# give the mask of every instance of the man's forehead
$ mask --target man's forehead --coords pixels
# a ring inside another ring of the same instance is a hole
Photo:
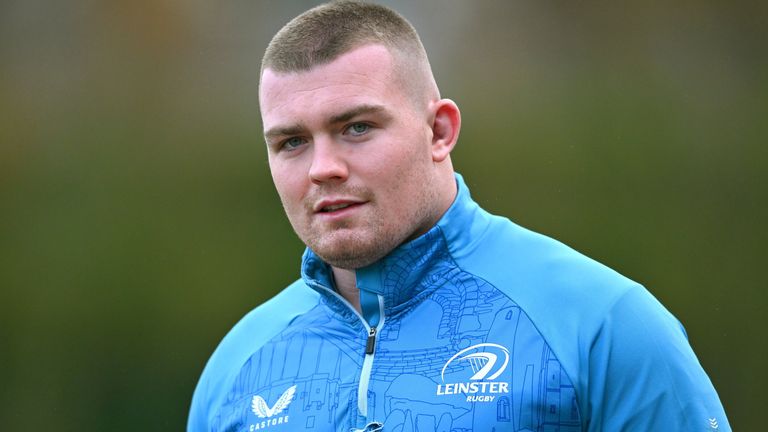
[[[316,65],[307,70],[289,71],[276,70],[270,67],[265,67],[260,78],[260,92],[262,96],[264,91],[271,91],[274,84],[293,80],[293,85],[304,84],[310,86],[320,80],[343,83],[357,76],[367,76],[380,75],[381,77],[392,78],[394,61],[392,55],[388,49],[380,44],[364,44],[342,54],[330,62]]]
[[[392,79],[392,60],[384,46],[373,45],[361,47],[342,56],[328,64],[318,66],[308,71],[283,73],[267,68],[263,71],[259,95],[261,112],[265,128],[269,128],[277,124],[296,123],[302,118],[308,116],[315,117],[319,116],[328,117],[341,115],[357,106],[364,105],[400,105],[405,98],[399,80]]]

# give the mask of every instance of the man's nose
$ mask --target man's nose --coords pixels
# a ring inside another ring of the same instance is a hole
[[[349,173],[347,164],[339,144],[334,142],[330,139],[321,138],[314,141],[312,151],[313,151],[312,162],[309,172],[309,176],[312,182],[317,184],[331,181],[342,182],[347,179]]]

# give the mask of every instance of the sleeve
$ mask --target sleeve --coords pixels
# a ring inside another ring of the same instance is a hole
[[[590,347],[587,431],[731,431],[724,409],[712,384],[693,352],[681,324],[643,287],[629,290],[612,305]]]
[[[192,400],[187,423],[187,432],[205,432],[208,427],[208,408],[206,403],[208,382],[204,373],[202,377],[199,381],[193,394]]]

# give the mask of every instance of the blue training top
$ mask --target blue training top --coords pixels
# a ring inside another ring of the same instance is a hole
[[[487,213],[473,201],[461,177],[457,173],[458,195],[449,210],[428,233],[395,249],[381,261],[357,270],[357,283],[361,293],[362,315],[335,292],[330,267],[308,249],[303,256],[302,278],[245,316],[225,337],[208,362],[193,396],[187,431],[416,431],[420,432],[521,431],[731,431],[716,392],[691,349],[681,324],[642,286],[554,240]]]

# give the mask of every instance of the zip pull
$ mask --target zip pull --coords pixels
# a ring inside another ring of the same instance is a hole
[[[366,425],[364,429],[359,429],[353,428],[349,431],[351,432],[378,432],[383,431],[383,423],[375,421]]]
[[[374,353],[375,345],[376,332],[376,328],[375,326],[371,326],[368,334],[368,338],[367,340],[365,353],[366,355],[370,355]]]

